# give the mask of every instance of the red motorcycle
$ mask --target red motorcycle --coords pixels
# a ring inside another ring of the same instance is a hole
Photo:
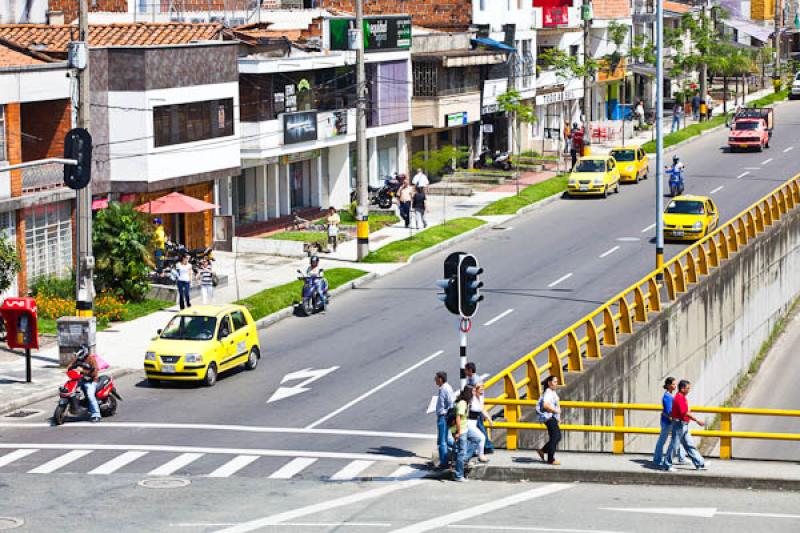
[[[71,415],[78,416],[88,416],[89,403],[80,385],[83,374],[76,368],[69,368],[67,371],[68,381],[59,389],[60,399],[53,416],[55,425],[63,425],[68,408]],[[112,378],[106,375],[100,375],[98,379],[95,393],[102,417],[114,416],[117,408],[117,400],[122,400],[115,387]]]

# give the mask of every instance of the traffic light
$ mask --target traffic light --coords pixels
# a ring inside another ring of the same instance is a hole
[[[458,282],[459,262],[463,252],[456,252],[449,255],[444,262],[444,279],[437,280],[436,285],[445,291],[438,294],[438,298],[445,303],[446,308],[453,314],[459,314],[459,297]]]
[[[462,317],[469,318],[475,314],[478,308],[478,304],[483,298],[479,291],[483,286],[483,282],[479,281],[479,276],[483,273],[483,269],[478,266],[478,262],[475,256],[471,254],[462,254],[458,266],[459,313]]]
[[[91,177],[92,145],[92,140],[91,136],[87,130],[82,128],[74,128],[67,132],[64,141],[64,158],[76,160],[77,165],[64,165],[64,184],[68,187],[75,190],[83,189],[90,183]]]

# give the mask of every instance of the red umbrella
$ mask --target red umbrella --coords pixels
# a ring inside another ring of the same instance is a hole
[[[218,205],[176,192],[173,192],[165,196],[156,199],[136,207],[136,211],[152,214],[169,214],[192,213],[198,213],[219,207]]]

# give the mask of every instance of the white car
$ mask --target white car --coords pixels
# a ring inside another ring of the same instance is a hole
[[[796,73],[796,74],[792,84],[791,90],[789,96],[790,99],[800,98],[800,72]]]

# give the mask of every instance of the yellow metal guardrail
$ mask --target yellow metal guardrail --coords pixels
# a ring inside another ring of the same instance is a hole
[[[485,382],[487,389],[502,382],[503,393],[494,398],[486,398],[487,405],[501,400],[519,400],[523,397],[534,400],[541,396],[541,381],[545,375],[556,375],[562,385],[566,383],[565,374],[584,370],[584,359],[601,359],[605,348],[617,346],[618,334],[632,334],[636,323],[647,323],[649,313],[662,311],[662,282],[667,301],[672,301],[738,250],[767,229],[800,203],[800,175],[797,175],[671,259],[660,269],[655,270],[613,297],[604,304],[519,359]],[[519,418],[519,406],[505,405],[506,421],[514,424]],[[509,449],[516,449],[516,435],[508,434],[507,445]],[[535,359],[545,353],[548,361],[539,367]]]
[[[693,430],[690,434],[700,437],[715,437],[720,439],[720,459],[732,459],[732,440],[737,438],[800,441],[800,434],[732,431],[732,415],[749,415],[795,417],[800,418],[800,410],[765,409],[722,407],[691,407],[692,413],[705,413],[720,414],[720,430]],[[606,426],[566,424],[560,426],[562,431],[613,433],[613,441],[612,452],[616,454],[624,453],[624,434],[660,434],[660,428],[625,427],[625,412],[630,411],[662,411],[662,406],[655,404],[639,404],[571,401],[560,401],[560,407],[570,409],[592,409],[613,411],[614,426]],[[519,430],[546,430],[546,425],[539,423],[518,422],[521,407],[535,407],[538,400],[515,400],[492,398],[486,398],[484,402],[488,405],[504,405],[506,410],[506,422],[494,422],[492,427],[507,430],[507,449],[516,449],[517,434]],[[513,447],[508,443],[513,441]]]

